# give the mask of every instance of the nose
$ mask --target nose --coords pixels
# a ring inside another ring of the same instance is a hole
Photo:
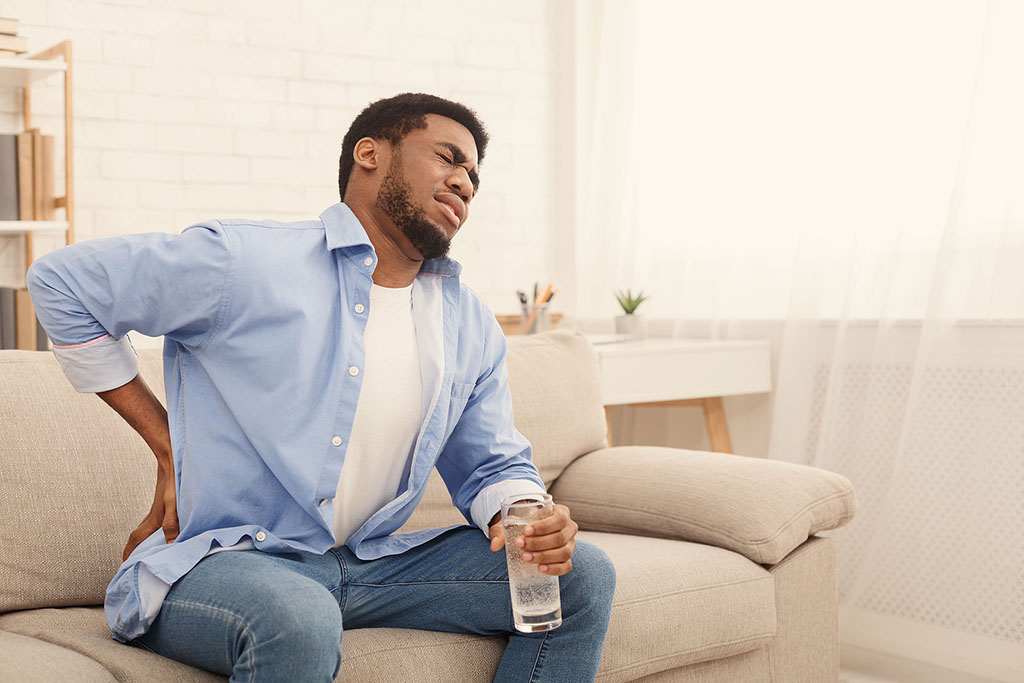
[[[446,185],[468,205],[472,199],[475,193],[472,182],[470,181],[467,170],[460,166],[447,178]]]

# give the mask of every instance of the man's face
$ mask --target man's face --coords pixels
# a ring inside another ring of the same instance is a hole
[[[468,129],[453,120],[435,115],[427,115],[427,127],[409,132],[398,146],[392,147],[389,165],[376,197],[376,205],[395,225],[413,248],[426,260],[447,255],[453,236],[468,218],[468,210],[478,185],[477,168],[477,151],[474,139]]]

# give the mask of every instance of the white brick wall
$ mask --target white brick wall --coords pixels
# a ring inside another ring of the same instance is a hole
[[[404,91],[426,91],[461,101],[476,109],[492,133],[492,144],[481,170],[482,186],[471,220],[454,242],[453,255],[464,264],[465,278],[498,313],[516,311],[515,290],[550,280],[557,264],[554,234],[566,217],[557,199],[571,196],[572,178],[563,174],[572,163],[553,152],[571,93],[556,93],[557,75],[570,68],[557,44],[572,37],[572,29],[554,0],[489,0],[452,7],[427,0],[304,0],[287,4],[270,0],[0,0],[0,16],[18,17],[32,53],[65,39],[73,40],[76,232],[78,240],[141,231],[178,231],[196,221],[212,217],[311,218],[337,199],[337,160],[342,137],[353,117],[371,100]],[[62,165],[62,99],[59,77],[33,88],[34,123],[58,137]],[[18,284],[24,268],[22,239],[0,236],[0,284]],[[19,131],[20,96],[0,89],[0,132]],[[60,240],[37,238],[38,254],[60,245]]]

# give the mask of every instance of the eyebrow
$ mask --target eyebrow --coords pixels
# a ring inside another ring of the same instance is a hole
[[[459,147],[453,143],[448,141],[442,141],[437,144],[445,148],[451,152],[454,163],[461,164],[467,162],[467,157],[464,151]],[[478,174],[475,169],[468,169],[468,175],[473,185],[475,190],[479,188],[480,183]]]

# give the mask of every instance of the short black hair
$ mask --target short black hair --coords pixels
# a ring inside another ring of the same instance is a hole
[[[474,111],[464,105],[433,95],[421,93],[404,93],[370,103],[355,119],[343,139],[339,165],[339,192],[343,202],[354,162],[353,153],[355,144],[364,137],[386,140],[393,145],[398,145],[405,136],[413,130],[427,128],[426,114],[434,114],[451,119],[464,126],[473,136],[477,147],[478,163],[483,160],[489,137],[487,132]]]

